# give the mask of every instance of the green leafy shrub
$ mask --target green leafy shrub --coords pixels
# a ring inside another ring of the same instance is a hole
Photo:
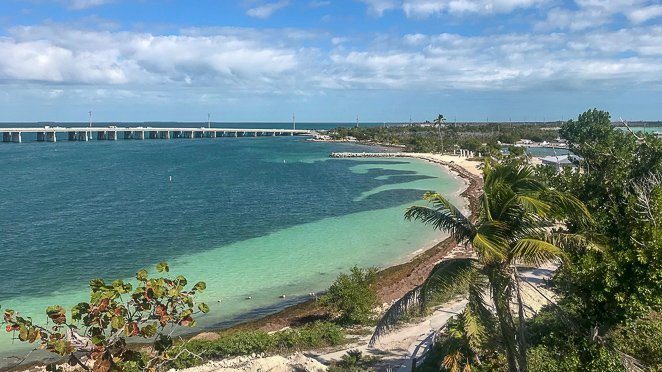
[[[345,338],[342,329],[338,326],[332,323],[324,322],[316,322],[297,329],[287,330],[273,334],[277,344],[280,349],[289,350],[299,350],[312,348],[338,345],[343,343]]]
[[[342,356],[340,361],[333,362],[329,368],[329,372],[354,372],[372,371],[377,370],[371,366],[376,361],[376,357],[366,356],[359,350],[349,350],[346,354]]]
[[[538,314],[527,322],[527,328],[531,347],[527,353],[529,370],[534,371],[620,371],[624,370],[619,356],[602,344],[589,340],[588,334],[578,333],[582,330],[572,326],[578,322],[578,315],[567,307],[562,315],[551,307],[544,307]]]
[[[652,371],[662,371],[662,316],[658,313],[654,313],[646,317],[635,321],[630,324],[618,327],[609,333],[607,339],[615,348],[636,358],[647,366]]]
[[[600,345],[583,343],[579,343],[573,345],[569,344],[556,347],[551,347],[543,345],[537,346],[528,350],[527,354],[529,367],[529,371],[542,372],[570,372],[574,371],[579,372],[601,372],[605,371],[616,372],[625,370],[617,355]],[[586,362],[586,354],[590,354],[590,359]]]
[[[178,326],[192,327],[196,324],[193,315],[209,312],[209,307],[203,303],[196,303],[195,294],[206,289],[205,282],[199,282],[187,289],[187,279],[180,275],[173,279],[168,277],[150,278],[147,271],[143,269],[136,274],[137,287],[118,279],[109,284],[101,279],[90,280],[90,301],[77,304],[67,316],[67,310],[58,305],[48,307],[45,313],[52,324],[45,326],[36,325],[31,318],[22,316],[19,312],[9,309],[4,310],[2,324],[19,341],[28,342],[55,354],[68,357],[71,364],[85,367],[79,358],[84,357],[93,361],[94,372],[102,372],[119,369],[124,365],[145,369],[155,369],[172,358],[170,353],[173,343],[170,330]],[[150,340],[152,351],[148,356],[128,348],[127,339]],[[169,273],[169,265],[163,262],[156,265],[157,273]]]
[[[270,334],[262,331],[241,331],[225,335],[218,339],[210,341],[202,340],[197,340],[178,345],[173,352],[181,355],[170,363],[170,367],[179,368],[186,368],[198,365],[208,360],[221,359],[235,356],[265,353],[267,354],[280,352],[297,351],[342,344],[345,340],[344,334],[339,326],[326,322],[316,322],[297,329],[290,329]]]
[[[355,266],[351,270],[349,274],[341,274],[332,285],[329,290],[322,298],[322,304],[332,312],[339,317],[339,322],[345,324],[368,324],[372,320],[373,310],[378,305],[378,298],[372,286],[375,282],[377,270],[374,268],[362,269]]]
[[[262,331],[248,331],[235,333],[227,337],[220,338],[215,342],[210,345],[208,357],[218,359],[234,356],[245,355],[253,353],[262,353],[275,350],[277,344],[275,338],[271,336],[267,333]]]

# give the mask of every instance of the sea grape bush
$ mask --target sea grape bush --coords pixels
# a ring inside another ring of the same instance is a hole
[[[348,274],[340,274],[329,290],[322,298],[322,303],[333,315],[337,316],[339,322],[346,325],[363,324],[369,324],[373,316],[373,310],[378,304],[378,298],[375,290],[373,286],[376,280],[377,268],[372,268],[364,269],[354,266]]]
[[[173,279],[168,277],[150,278],[147,271],[143,269],[137,272],[135,290],[132,284],[119,280],[108,283],[101,279],[90,280],[90,301],[76,304],[68,315],[63,307],[58,305],[47,307],[46,312],[48,320],[46,326],[36,325],[31,318],[22,316],[19,312],[9,309],[4,310],[2,323],[15,339],[33,344],[42,349],[69,358],[70,365],[79,365],[87,370],[91,364],[94,372],[102,372],[122,369],[122,365],[129,363],[144,370],[153,370],[176,357],[172,351],[173,342],[172,333],[177,326],[192,327],[196,324],[193,315],[209,312],[209,307],[204,303],[196,303],[195,295],[207,289],[205,282],[199,282],[187,289],[187,279],[180,275]],[[134,350],[127,345],[127,340],[132,338],[150,340],[151,346],[145,354]],[[163,262],[156,265],[157,273],[169,273],[169,265]]]

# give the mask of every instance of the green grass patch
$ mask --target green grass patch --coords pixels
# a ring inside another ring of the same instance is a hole
[[[186,368],[199,365],[209,360],[216,360],[238,356],[263,353],[267,354],[284,353],[339,345],[345,343],[345,335],[342,329],[333,323],[321,322],[316,322],[297,329],[286,330],[270,334],[262,331],[240,331],[225,335],[218,339],[210,341],[204,340],[194,340],[177,346],[171,355],[176,355],[181,352],[180,357],[171,363],[169,367],[178,368]]]

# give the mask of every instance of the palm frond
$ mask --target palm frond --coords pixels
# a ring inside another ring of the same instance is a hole
[[[468,301],[469,299],[468,305],[472,310],[480,319],[481,323],[490,329],[495,323],[494,315],[488,307],[488,305],[485,299],[488,294],[489,289],[485,281],[476,281],[470,286],[469,290]]]
[[[513,259],[521,263],[538,265],[563,257],[563,250],[557,246],[546,241],[534,238],[523,238],[514,243],[511,250],[511,254]]]
[[[531,214],[542,217],[547,216],[550,211],[552,210],[552,206],[546,202],[538,198],[537,195],[518,195],[516,198],[517,202],[522,208],[525,212]]]
[[[478,315],[474,313],[471,307],[467,306],[459,317],[460,322],[465,336],[472,351],[477,352],[481,347],[485,339],[486,332],[485,326]]]
[[[453,259],[445,260],[437,264],[432,270],[425,281],[421,286],[420,302],[421,306],[425,306],[432,295],[444,293],[449,294],[455,293],[472,285],[478,278],[479,271],[474,259],[468,258]]]
[[[478,254],[483,260],[489,261],[505,258],[508,250],[508,244],[506,239],[507,233],[505,230],[506,226],[500,222],[494,221],[489,221],[483,223],[479,226],[471,240],[471,244]]]
[[[585,250],[600,251],[604,251],[608,243],[604,236],[590,232],[576,233],[566,233],[553,231],[553,232],[544,232],[542,239],[564,249],[566,251],[572,251],[577,252]]]
[[[433,226],[433,228],[449,232],[454,239],[459,242],[468,239],[471,235],[473,230],[473,226],[467,217],[462,214],[462,212],[449,201],[438,193],[426,193],[424,197],[433,207],[419,206],[410,206],[405,212],[404,216],[406,220],[417,220]]]
[[[550,190],[542,196],[552,208],[551,212],[556,219],[559,220],[570,217],[570,220],[579,224],[582,226],[589,226],[593,221],[591,215],[584,203],[582,202],[573,195],[555,190]]]
[[[395,326],[399,320],[403,318],[411,309],[420,306],[420,299],[421,287],[418,286],[407,293],[393,304],[382,317],[378,323],[368,345],[369,347],[373,347],[378,340]]]
[[[452,293],[466,285],[471,281],[475,279],[478,272],[473,259],[464,258],[462,259],[454,259],[443,261],[435,266],[426,280],[422,285],[418,286],[410,291],[392,305],[386,312],[379,321],[369,343],[370,348],[378,341],[378,339],[385,334],[396,325],[398,321],[404,317],[407,313],[414,309],[421,309],[427,304],[428,300],[433,293]]]

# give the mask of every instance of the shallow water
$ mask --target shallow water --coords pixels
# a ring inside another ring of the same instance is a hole
[[[430,163],[409,159],[328,159],[331,151],[366,151],[359,145],[308,142],[296,137],[260,137],[158,141],[77,142],[0,144],[0,254],[3,259],[0,268],[0,305],[16,309],[41,321],[45,307],[54,304],[71,305],[90,298],[85,284],[92,278],[131,278],[137,270],[168,260],[173,275],[184,274],[192,281],[205,280],[208,288],[201,299],[210,303],[212,312],[198,321],[202,328],[224,325],[271,312],[327,288],[336,276],[354,266],[386,266],[409,258],[411,253],[442,239],[443,235],[417,223],[403,221],[403,208],[419,200],[423,190],[438,190],[460,203],[459,194],[463,181]],[[19,345],[11,345],[8,333],[0,335],[0,354],[17,353]]]

